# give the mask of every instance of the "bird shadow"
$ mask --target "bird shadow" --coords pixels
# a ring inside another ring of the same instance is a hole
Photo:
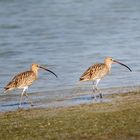
[[[10,104],[4,104],[0,106],[2,107],[10,107],[19,106],[19,103],[12,103]],[[22,105],[27,105],[28,103],[27,102],[23,102]]]
[[[99,97],[101,96],[96,96],[96,98],[92,95],[83,95],[81,96],[75,97],[67,100],[67,101],[80,104],[81,103],[99,103],[106,102],[106,100],[102,98]]]
[[[80,96],[69,99],[68,100],[72,102],[89,102],[94,100],[94,97],[90,95],[83,95],[81,96]]]
[[[93,97],[88,95],[83,95],[85,96],[81,96],[69,99],[69,100],[73,101],[80,100],[89,100],[87,101],[93,100]]]

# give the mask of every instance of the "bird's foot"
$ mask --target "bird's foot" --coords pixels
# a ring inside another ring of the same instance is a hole
[[[90,97],[96,101],[97,101],[97,99],[95,95]]]
[[[99,94],[100,102],[101,104],[103,101],[103,97],[102,93]]]
[[[21,109],[21,104],[19,104],[18,107],[18,109]]]
[[[104,98],[103,97],[102,93],[99,94],[100,99]]]
[[[30,105],[31,107],[35,106],[32,102]]]

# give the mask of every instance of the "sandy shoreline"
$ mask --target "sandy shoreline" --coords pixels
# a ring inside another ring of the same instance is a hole
[[[81,104],[74,106],[60,108],[46,109],[41,108],[31,109],[23,109],[2,113],[0,113],[0,132],[1,130],[0,137],[2,139],[32,139],[54,139],[58,140],[67,139],[74,139],[79,140],[84,139],[103,140],[113,139],[117,139],[129,140],[127,139],[139,140],[140,138],[140,97],[140,90],[133,92],[131,92],[106,95],[105,99],[106,98],[110,99],[110,102],[105,102],[86,104]]]

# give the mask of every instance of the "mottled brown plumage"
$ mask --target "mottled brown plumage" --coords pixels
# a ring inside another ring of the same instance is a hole
[[[30,85],[32,85],[34,81],[38,78],[38,72],[39,68],[41,68],[52,73],[53,74],[57,77],[57,75],[53,72],[43,67],[38,65],[39,64],[32,64],[31,67],[32,68],[28,71],[23,72],[18,74],[4,87],[5,91],[6,92],[17,88],[19,89],[23,89],[23,93],[22,91],[20,101],[20,107],[21,105],[22,97],[25,93],[25,97],[26,95],[28,98],[28,93],[27,95],[26,91]],[[32,105],[31,99],[30,102]]]
[[[37,78],[34,72],[32,71],[25,71],[27,72],[23,72],[15,76],[6,86],[6,87],[3,88],[6,90],[11,90],[16,88],[20,88],[18,89],[23,88],[24,88],[24,87],[32,85],[32,84]]]
[[[131,71],[131,69],[127,66],[124,64],[112,59],[111,57],[107,57],[106,59],[105,57],[104,63],[97,63],[91,66],[84,72],[80,78],[80,81],[93,81],[93,91],[95,92],[96,89],[97,91],[97,86],[100,80],[104,77],[109,73],[111,69],[111,65],[114,63],[117,63],[122,65],[126,67]],[[102,96],[100,93],[100,97],[102,98]]]
[[[86,81],[93,80],[93,81],[97,79],[103,78],[108,72],[109,74],[109,70],[108,68],[105,64],[101,63],[101,64],[96,63],[98,64],[94,64],[94,65],[89,67],[82,75],[80,78],[80,81]]]

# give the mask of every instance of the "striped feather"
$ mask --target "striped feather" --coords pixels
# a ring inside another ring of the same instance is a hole
[[[95,64],[91,66],[84,72],[80,78],[80,81],[86,81],[100,79],[104,77],[109,71],[109,70],[105,64],[103,63],[99,63],[101,64],[98,63],[96,64]]]
[[[26,86],[30,86],[33,82],[35,79],[36,81],[36,76],[34,72],[32,71],[25,71],[27,72],[23,72],[15,76],[4,88],[6,90],[11,90],[17,88],[22,88]]]

